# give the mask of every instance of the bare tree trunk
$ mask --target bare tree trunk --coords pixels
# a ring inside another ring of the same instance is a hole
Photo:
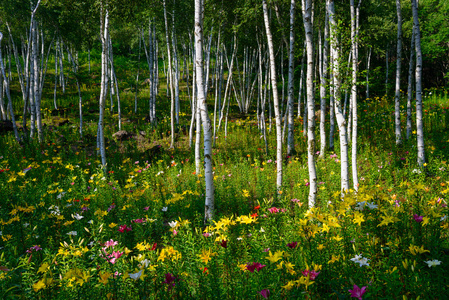
[[[357,82],[358,60],[358,43],[359,13],[359,9],[361,4],[361,0],[360,0],[356,9],[354,6],[354,0],[350,0],[351,10],[351,30],[352,52],[353,52],[352,59],[352,77],[351,100],[351,113],[348,118],[352,118],[352,165],[353,187],[355,191],[358,191],[358,185],[359,187],[358,178],[357,150],[358,125],[357,106]]]
[[[289,56],[289,66],[288,89],[288,127],[287,150],[287,154],[291,155],[295,152],[294,141],[294,119],[293,115],[294,95],[293,96],[294,90],[294,28],[295,6],[295,0],[291,0],[290,13],[290,33]]]
[[[19,142],[20,138],[18,134],[17,125],[16,127],[15,117],[10,94],[9,84],[5,71],[1,50],[1,42],[3,38],[3,35],[0,31],[0,66],[2,74],[3,79],[3,83],[5,87],[6,93],[8,100],[8,108],[11,119],[11,121],[13,125],[14,134],[17,142]],[[0,93],[2,92],[1,90]]]
[[[397,58],[396,71],[395,94],[395,127],[396,145],[401,144],[402,140],[401,135],[401,126],[400,103],[400,81],[401,67],[402,31],[402,22],[401,5],[400,0],[396,0],[397,12],[398,21],[397,22]]]
[[[366,78],[366,98],[369,99],[369,79],[370,63],[371,59],[372,47],[369,47],[369,50],[367,60]]]
[[[327,7],[329,15],[331,50],[333,62],[332,72],[334,79],[334,109],[339,129],[340,143],[341,177],[341,188],[342,194],[349,189],[349,181],[348,158],[348,146],[346,130],[346,121],[343,115],[342,110],[340,97],[341,93],[340,91],[341,83],[339,64],[339,45],[336,32],[337,27],[337,23],[335,19],[335,8],[333,0],[327,0]]]
[[[317,178],[315,162],[315,103],[314,96],[313,73],[313,54],[312,11],[312,0],[302,0],[302,12],[306,38],[307,50],[307,80],[306,84],[307,92],[308,126],[307,128],[308,148],[308,158],[309,180],[309,191],[308,204],[309,208],[314,207],[316,202],[317,188]]]
[[[108,34],[109,20],[109,13],[107,8],[103,8],[103,3],[101,3],[101,30],[102,54],[102,63],[101,84],[99,104],[99,119],[97,137],[97,141],[99,150],[101,157],[101,161],[104,173],[107,174],[106,163],[107,165],[106,156],[105,146],[104,131],[104,114],[108,84],[108,76],[107,72],[108,68],[108,40],[109,32]]]
[[[416,0],[412,0],[412,7],[414,26],[415,47],[416,55],[416,67],[415,71],[416,89],[416,115],[417,137],[417,145],[418,157],[417,161],[419,166],[423,167],[426,162],[425,157],[423,121],[422,102],[422,56],[420,34],[420,29],[418,13],[418,5]]]
[[[276,127],[277,154],[276,156],[277,170],[277,175],[276,184],[279,193],[282,187],[282,178],[283,174],[282,161],[282,131],[281,118],[279,108],[279,103],[277,87],[276,82],[276,75],[275,60],[274,51],[271,32],[269,24],[267,4],[265,0],[262,1],[263,7],[264,19],[268,44],[269,53],[270,61],[270,71],[272,90],[273,96]]]
[[[166,9],[166,1],[164,0],[163,3],[164,9],[165,31],[167,51],[168,68],[167,73],[168,81],[169,81],[171,104],[171,134],[170,147],[172,150],[175,146],[174,142],[175,136],[175,102],[173,88],[173,82],[172,67],[171,56],[170,43],[168,29],[168,25]]]
[[[320,126],[320,157],[323,158],[325,157],[326,149],[326,130],[325,126],[326,108],[326,83],[328,75],[328,53],[329,47],[328,38],[329,32],[328,19],[328,15],[326,11],[325,22],[324,35],[324,39],[323,48],[320,44],[320,49],[322,49],[322,53],[320,56],[320,60],[321,64],[320,69]],[[321,36],[320,41],[321,43]]]
[[[208,115],[203,77],[203,63],[202,58],[203,40],[202,27],[203,29],[202,19],[202,8],[203,8],[201,0],[195,0],[195,54],[196,52],[195,66],[197,74],[196,83],[197,81],[198,102],[201,112],[201,118],[203,126],[204,136],[204,163],[206,187],[205,212],[205,217],[204,219],[205,223],[210,223],[214,215],[214,185],[213,181],[211,135],[211,122]]]
[[[407,118],[406,129],[406,139],[408,140],[410,136],[412,129],[412,117],[411,113],[412,109],[412,105],[411,103],[413,95],[413,72],[414,50],[415,52],[414,46],[415,42],[414,37],[415,37],[414,33],[414,29],[413,27],[412,34],[411,42],[410,59],[409,64],[408,79],[407,100],[407,113],[406,120]]]

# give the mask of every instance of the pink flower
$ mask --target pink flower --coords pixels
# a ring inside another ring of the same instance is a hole
[[[143,218],[142,219],[138,219],[132,221],[135,223],[144,223],[145,221],[145,219]]]
[[[116,260],[122,256],[123,254],[123,252],[115,251],[113,251],[111,255],[108,257],[112,257],[109,261],[110,263],[115,264]]]
[[[104,246],[107,248],[109,247],[113,247],[118,244],[118,241],[113,241],[111,238],[109,241],[105,242]]]
[[[145,209],[143,210],[148,211],[149,210],[149,206],[143,208]]]
[[[178,233],[174,228],[173,233],[173,234],[175,237]]]
[[[269,212],[275,214],[273,213],[278,213],[279,211],[279,209],[275,207],[271,207],[273,208],[268,209]]]
[[[415,221],[419,223],[423,221],[423,216],[420,216],[416,214],[414,214],[413,217]]]
[[[203,235],[205,237],[209,237],[210,235],[210,233],[208,232],[204,232]]]
[[[307,270],[302,271],[302,273],[305,277],[309,277],[310,280],[315,280],[316,278],[316,277],[321,273],[314,270],[309,271],[309,270],[305,269]]]
[[[264,289],[258,292],[258,293],[264,297],[265,299],[269,299],[268,298],[270,294],[270,291],[268,289]]]
[[[366,292],[367,286],[360,288],[356,285],[354,284],[353,290],[347,290],[351,293],[351,297],[358,298],[356,299],[362,300],[362,297],[365,292]]]

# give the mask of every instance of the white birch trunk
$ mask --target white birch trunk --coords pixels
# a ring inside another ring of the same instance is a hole
[[[170,113],[171,117],[171,132],[170,147],[172,150],[175,146],[175,140],[174,142],[175,134],[175,102],[173,88],[173,81],[171,55],[170,43],[168,29],[168,25],[166,9],[166,1],[164,0],[163,3],[164,10],[165,30],[165,35],[166,39],[168,67],[167,72],[168,83],[170,91],[171,107]]]
[[[348,146],[346,130],[346,121],[343,115],[342,110],[340,97],[341,93],[340,89],[341,85],[341,80],[339,66],[339,47],[336,30],[337,28],[337,23],[335,19],[335,9],[333,0],[327,0],[327,6],[329,17],[330,32],[331,48],[331,52],[333,61],[332,70],[334,82],[334,109],[339,129],[341,170],[341,188],[342,194],[349,189],[349,181],[348,158]]]
[[[295,152],[294,141],[294,120],[293,116],[294,112],[293,110],[294,100],[294,94],[293,96],[294,90],[294,29],[295,7],[295,0],[291,0],[290,13],[290,28],[289,61],[289,65],[288,88],[288,127],[287,150],[287,155],[291,155]]]
[[[108,84],[108,77],[107,73],[108,65],[108,40],[109,32],[108,34],[109,20],[109,13],[107,8],[105,9],[104,18],[103,15],[104,10],[102,6],[101,11],[102,11],[101,18],[101,31],[102,53],[101,57],[102,59],[101,87],[100,91],[99,108],[99,119],[98,128],[97,135],[98,133],[97,141],[99,150],[101,157],[101,162],[103,169],[104,173],[107,174],[106,163],[107,165],[106,158],[105,144],[104,133],[104,114]]]
[[[282,165],[282,131],[281,118],[279,108],[279,103],[277,87],[276,82],[276,77],[275,58],[273,45],[272,36],[269,24],[267,4],[265,0],[262,1],[263,6],[264,20],[265,25],[268,44],[269,54],[271,83],[273,96],[274,107],[276,126],[276,135],[277,153],[276,157],[277,169],[276,185],[279,193],[282,187],[283,166]]]
[[[398,21],[397,22],[397,58],[396,71],[395,94],[395,129],[396,143],[397,145],[401,144],[402,140],[401,135],[401,126],[400,103],[400,77],[401,71],[402,37],[402,22],[401,5],[400,0],[396,0],[397,14]]]
[[[0,65],[4,87],[5,88],[8,101],[7,110],[8,108],[9,112],[13,126],[14,134],[17,142],[21,141],[20,140],[15,120],[15,117],[13,109],[12,102],[10,94],[9,83],[7,79],[2,57],[1,48],[1,42],[3,38],[3,35],[0,31]],[[0,93],[2,93],[2,90],[0,90]]]
[[[329,29],[328,22],[328,15],[326,11],[325,22],[323,47],[319,49],[322,49],[322,53],[320,56],[320,60],[321,64],[320,69],[320,126],[320,157],[324,158],[325,156],[327,144],[326,146],[326,130],[325,126],[326,108],[326,83],[328,75],[328,51],[329,47],[328,38],[328,33]],[[321,36],[320,41],[321,43]]]
[[[410,54],[409,68],[408,75],[408,79],[407,100],[407,113],[406,120],[407,118],[406,129],[406,139],[408,140],[412,131],[412,108],[413,86],[413,72],[414,50],[415,52],[414,46],[415,42],[414,37],[414,29],[412,29],[411,47]]]
[[[354,0],[350,0],[351,10],[351,30],[352,52],[353,52],[352,59],[352,76],[351,99],[351,112],[349,116],[352,120],[352,149],[351,153],[352,157],[352,167],[353,187],[355,191],[358,191],[358,185],[359,187],[358,178],[357,149],[358,126],[357,105],[357,82],[358,60],[358,43],[359,13],[359,9],[361,4],[361,0],[360,0],[356,9],[354,6]]]
[[[415,71],[416,89],[416,115],[417,137],[417,145],[418,157],[417,161],[419,166],[423,167],[426,162],[425,157],[423,121],[422,102],[422,56],[420,34],[420,28],[418,14],[418,5],[416,0],[412,0],[412,9],[414,25],[415,48],[416,54],[416,67]]]
[[[369,79],[370,63],[371,59],[372,47],[369,47],[369,50],[367,60],[366,78],[366,99],[369,99]]]
[[[197,74],[196,82],[197,82],[198,103],[201,111],[201,118],[203,126],[204,136],[204,163],[206,187],[205,208],[205,223],[210,223],[214,215],[214,185],[213,181],[211,135],[211,122],[208,115],[206,101],[205,91],[203,77],[203,70],[202,51],[203,47],[202,20],[202,5],[201,0],[195,0],[195,51],[196,55],[195,66]]]
[[[315,162],[315,102],[314,97],[313,74],[313,53],[312,10],[312,0],[302,0],[302,12],[306,38],[307,50],[307,79],[306,83],[307,95],[308,124],[307,129],[308,147],[307,151],[308,155],[309,183],[309,191],[308,204],[309,208],[314,207],[315,205],[317,193],[317,178]]]

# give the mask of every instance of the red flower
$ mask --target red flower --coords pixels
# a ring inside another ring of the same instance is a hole
[[[296,242],[288,243],[287,246],[292,249],[293,249],[297,247],[298,242],[294,241]]]
[[[251,272],[254,272],[254,270],[260,271],[260,270],[266,266],[267,265],[263,265],[258,262],[254,262],[251,264],[247,264],[246,268]]]
[[[258,205],[254,207],[254,210],[259,210],[260,209],[260,205]]]
[[[227,241],[226,240],[221,240],[223,241],[219,244],[224,248],[227,248]]]

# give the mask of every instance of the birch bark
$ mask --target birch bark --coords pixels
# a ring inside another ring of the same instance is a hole
[[[198,102],[201,112],[201,117],[204,134],[204,163],[206,187],[205,210],[205,215],[204,219],[205,223],[209,223],[212,219],[214,214],[214,185],[213,181],[211,135],[211,121],[208,115],[203,76],[203,63],[202,59],[203,55],[202,53],[203,47],[203,32],[202,0],[195,0],[195,49],[196,57],[195,61],[197,90],[198,96]]]
[[[275,117],[276,127],[276,145],[277,153],[276,157],[277,169],[276,185],[279,193],[280,189],[281,191],[282,183],[283,170],[282,161],[282,127],[280,114],[279,109],[279,101],[276,81],[276,77],[275,58],[273,45],[272,36],[269,24],[267,4],[265,0],[262,1],[263,6],[264,20],[266,32],[268,43],[270,67],[270,72],[271,82],[273,97]]]
[[[402,22],[401,5],[400,0],[396,0],[397,14],[397,58],[396,71],[395,94],[395,127],[396,145],[401,144],[402,141],[401,136],[401,126],[400,103],[400,82],[401,64],[402,42]]]
[[[334,91],[334,106],[335,114],[339,129],[341,170],[341,188],[342,194],[349,189],[348,153],[348,146],[346,130],[346,121],[343,115],[342,110],[340,97],[341,93],[340,89],[341,85],[341,80],[339,66],[339,47],[337,35],[337,23],[335,19],[335,11],[334,0],[327,0],[327,8],[329,16],[331,46],[331,53],[333,62],[332,66],[332,70],[334,82],[333,93]]]
[[[419,166],[423,167],[426,162],[425,157],[423,121],[422,102],[422,56],[420,34],[420,28],[418,12],[418,4],[416,0],[411,0],[412,4],[412,9],[414,25],[414,37],[415,41],[416,61],[415,77],[416,83],[416,115],[417,137],[417,146],[418,156],[417,161]]]
[[[317,178],[315,162],[315,105],[313,83],[313,44],[312,21],[312,0],[302,0],[302,12],[306,38],[307,50],[307,82],[306,80],[307,98],[308,124],[307,128],[308,148],[307,150],[308,154],[309,184],[309,189],[308,206],[310,208],[315,206],[317,191]]]
[[[293,94],[294,92],[294,31],[295,9],[295,0],[291,0],[290,13],[290,26],[289,61],[288,87],[288,126],[287,149],[287,154],[292,155],[295,150],[294,143],[294,116],[293,118],[294,110],[293,112],[294,98]]]

